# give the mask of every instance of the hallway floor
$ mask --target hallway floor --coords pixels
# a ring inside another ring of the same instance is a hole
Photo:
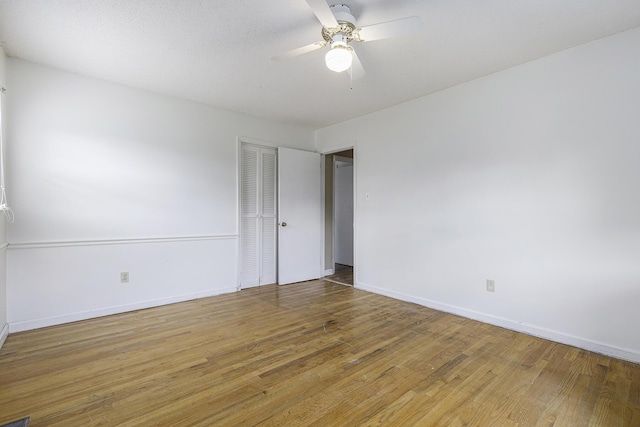
[[[346,265],[340,264],[335,264],[335,275],[327,276],[322,279],[332,282],[352,286],[354,285],[353,268],[354,267]]]

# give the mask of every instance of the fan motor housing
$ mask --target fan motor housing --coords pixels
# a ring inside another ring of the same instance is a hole
[[[347,5],[343,4],[330,5],[330,9],[338,22],[340,23],[342,21],[349,23],[355,27],[356,21],[355,17],[351,13],[350,9]]]
[[[338,27],[334,28],[322,27],[322,35],[325,41],[329,43],[333,42],[333,37],[337,34],[342,33],[344,41],[348,43],[354,39],[353,33],[356,28],[356,19],[351,13],[350,9],[347,5],[341,4],[331,5],[330,8],[338,23]]]

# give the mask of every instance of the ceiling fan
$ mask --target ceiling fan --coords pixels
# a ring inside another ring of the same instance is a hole
[[[319,49],[329,44],[330,48],[325,57],[326,66],[331,70],[337,72],[342,72],[350,69],[352,79],[357,79],[364,76],[365,71],[354,49],[350,44],[352,41],[363,42],[372,41],[411,34],[420,30],[422,23],[418,16],[414,16],[396,20],[367,26],[360,28],[356,28],[356,20],[348,6],[344,4],[336,4],[329,6],[325,0],[305,0],[308,4],[322,25],[321,33],[323,40],[295,49],[271,58],[275,61],[281,61]]]

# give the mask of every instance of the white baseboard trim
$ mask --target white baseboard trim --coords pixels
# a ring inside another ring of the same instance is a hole
[[[9,332],[9,324],[5,324],[0,332],[0,349],[3,346],[8,336]]]
[[[177,303],[229,293],[233,293],[237,291],[236,287],[225,287],[197,293],[186,294],[122,305],[101,308],[55,316],[24,321],[12,322],[8,325],[8,332],[12,333],[35,329],[105,316]]]
[[[334,274],[334,270],[332,269],[329,269],[325,270],[324,274],[325,276],[329,276]]]
[[[549,329],[488,314],[419,297],[413,296],[358,282],[353,287],[366,291],[413,303],[444,312],[475,320],[545,339],[620,359],[640,364],[640,353],[627,349],[614,346]]]

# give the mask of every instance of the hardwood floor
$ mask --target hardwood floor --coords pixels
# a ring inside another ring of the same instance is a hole
[[[326,280],[335,283],[353,286],[354,282],[353,267],[351,266],[340,264],[335,264],[335,274],[323,278]]]
[[[363,425],[410,426],[640,426],[640,365],[630,363],[328,282],[316,281],[279,287],[272,285],[220,296],[10,335],[0,353],[0,424],[30,415],[32,425],[97,426],[192,426],[225,425],[294,426],[359,426]]]

